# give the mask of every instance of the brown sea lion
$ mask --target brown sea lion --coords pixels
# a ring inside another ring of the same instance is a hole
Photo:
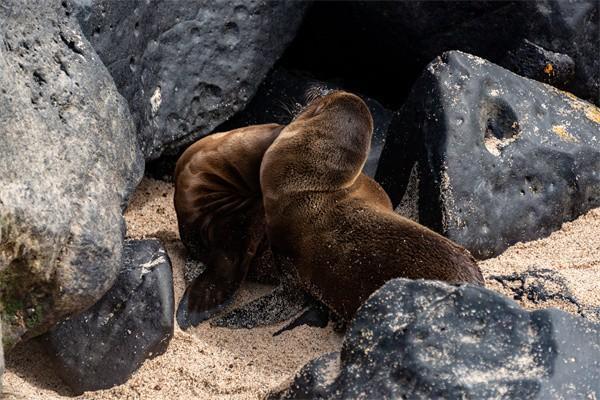
[[[226,132],[214,134],[197,141],[184,152],[176,164],[174,201],[181,239],[188,249],[192,257],[199,260],[206,266],[206,270],[187,288],[178,308],[177,321],[183,329],[206,320],[226,306],[242,283],[252,263],[263,258],[264,251],[268,250],[259,178],[259,170],[263,154],[284,127],[277,124],[267,124],[247,127]]]
[[[483,277],[473,258],[466,250],[431,230],[393,212],[389,198],[378,184],[360,172],[367,158],[373,127],[372,117],[365,103],[357,96],[341,91],[336,91],[314,101],[288,125],[281,132],[265,153],[261,166],[260,179],[268,234],[272,251],[279,266],[290,273],[312,295],[326,305],[343,320],[349,320],[363,301],[389,279],[399,277],[483,284]]]

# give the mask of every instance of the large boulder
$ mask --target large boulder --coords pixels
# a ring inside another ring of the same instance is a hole
[[[594,398],[600,391],[600,325],[555,309],[541,310],[530,312],[520,308],[511,300],[481,287],[469,285],[453,286],[440,282],[396,279],[389,282],[371,296],[359,310],[345,337],[340,355],[328,354],[307,364],[294,379],[290,386],[269,396],[273,399],[403,398],[418,399],[444,398],[449,399],[557,399]]]
[[[44,1],[8,0],[0,5],[0,195],[0,309],[3,320],[3,341],[6,350],[19,341],[42,333],[64,316],[91,306],[112,286],[121,263],[122,240],[125,227],[122,212],[128,198],[142,175],[143,159],[136,142],[134,128],[126,103],[117,91],[110,75],[81,32],[66,3]]]
[[[417,54],[417,62],[423,65],[446,51],[459,50],[477,55],[508,67],[531,63],[531,56],[537,59],[539,55],[528,51],[515,51],[527,41],[536,45],[549,52],[559,53],[572,59],[574,63],[574,74],[568,82],[552,79],[562,63],[554,64],[555,57],[550,57],[536,69],[519,69],[523,73],[530,73],[532,78],[549,79],[553,84],[600,105],[600,44],[599,33],[600,3],[596,0],[569,1],[559,0],[483,2],[479,1],[449,2],[420,0],[415,1],[380,2],[364,1],[351,3],[356,15],[355,22],[363,27],[365,33],[374,36],[373,40],[385,42],[388,48],[398,51],[409,50]]]
[[[155,240],[129,240],[125,242],[123,256],[123,266],[115,284],[93,307],[60,323],[44,336],[45,346],[61,378],[77,393],[108,388],[126,382],[133,372],[138,369],[145,360],[164,353],[173,334],[174,324],[174,300],[172,271],[169,257],[159,241]]]
[[[147,159],[155,159],[164,152],[175,151],[180,147],[207,134],[246,105],[269,70],[294,36],[309,2],[276,2],[257,0],[211,0],[193,1],[185,0],[161,1],[78,0],[78,17],[86,35],[112,74],[119,90],[128,101],[137,127],[141,147]]]
[[[478,258],[487,258],[498,254],[514,243],[544,237],[568,221],[595,207],[600,206],[600,110],[593,105],[552,87],[517,75],[477,57],[460,52],[448,52],[430,64],[414,87],[409,99],[391,123],[376,177],[389,194],[394,204],[417,203],[419,221],[467,248]]]

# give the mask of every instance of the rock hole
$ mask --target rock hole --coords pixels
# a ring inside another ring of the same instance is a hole
[[[41,86],[42,85],[47,83],[46,79],[40,71],[34,71],[33,74],[33,78],[36,83]]]
[[[484,145],[489,152],[494,155],[499,156],[504,148],[514,141],[520,133],[520,128],[517,116],[511,108],[510,105],[503,100],[498,98],[488,99],[482,107],[481,112],[480,125],[484,133]]]
[[[239,34],[239,29],[237,24],[233,22],[228,22],[224,25],[223,36],[223,41],[226,46],[232,47],[236,45],[240,41]]]

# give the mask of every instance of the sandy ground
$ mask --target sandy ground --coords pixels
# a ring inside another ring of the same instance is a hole
[[[276,337],[271,336],[280,326],[247,330],[233,330],[211,327],[205,323],[194,329],[184,332],[177,328],[166,354],[147,361],[126,384],[111,389],[82,395],[77,399],[190,399],[194,398],[253,399],[260,398],[272,388],[287,380],[305,363],[318,355],[339,349],[342,337],[329,328],[324,329],[301,327]],[[525,271],[532,268],[546,268],[554,270],[562,277],[569,291],[580,301],[590,307],[600,307],[600,209],[596,209],[570,223],[547,238],[513,246],[500,256],[480,263],[489,287],[512,297],[512,291],[494,280],[493,276]],[[126,214],[129,236],[133,238],[158,237],[165,245],[173,263],[176,302],[181,297],[184,287],[183,271],[184,249],[178,238],[176,219],[172,204],[173,188],[169,183],[145,179],[137,191]],[[31,342],[18,347],[7,358],[7,371],[4,376],[5,392],[17,394],[26,399],[60,399],[73,396],[53,373],[52,368],[39,344]],[[542,301],[522,300],[523,306],[530,308],[558,307],[571,312],[577,311],[570,302],[558,300]],[[265,293],[270,288],[256,284],[246,284],[240,294],[238,304]]]

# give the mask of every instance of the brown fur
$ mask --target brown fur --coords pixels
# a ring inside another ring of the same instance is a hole
[[[373,127],[372,117],[367,107],[361,99],[351,94],[338,91],[315,101],[283,130],[264,155],[260,176],[269,240],[277,262],[295,276],[309,293],[322,301],[343,319],[349,320],[363,301],[386,281],[396,277],[433,279],[451,282],[468,282],[483,284],[483,277],[473,258],[466,250],[431,230],[393,212],[390,200],[378,184],[360,172],[367,158]]]
[[[181,239],[194,257],[206,264],[206,271],[195,280],[186,291],[178,313],[179,325],[187,325],[180,317],[180,311],[192,317],[194,325],[209,317],[223,306],[231,298],[242,282],[252,262],[257,259],[262,259],[267,246],[261,191],[259,181],[259,170],[263,154],[284,127],[276,124],[267,124],[247,127],[209,136],[200,140],[188,148],[177,162],[175,174],[175,193],[174,200]]]

